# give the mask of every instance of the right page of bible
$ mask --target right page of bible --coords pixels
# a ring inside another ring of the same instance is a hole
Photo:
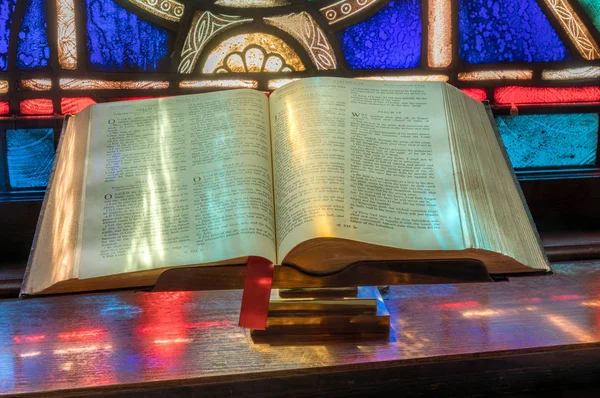
[[[318,78],[295,82],[275,91],[270,98],[271,130],[274,170],[277,240],[277,255],[279,263],[296,244],[312,238],[335,237],[412,250],[463,250],[465,246],[460,219],[441,83],[390,83],[332,78]]]

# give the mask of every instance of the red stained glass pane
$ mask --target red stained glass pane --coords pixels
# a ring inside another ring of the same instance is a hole
[[[21,114],[28,115],[51,115],[54,113],[52,99],[28,99],[20,102],[20,110]]]
[[[89,105],[96,104],[96,101],[91,98],[87,97],[77,97],[73,98],[61,98],[61,114],[75,114],[79,112]]]
[[[463,88],[462,91],[474,99],[480,102],[485,100],[487,99],[487,95],[485,90],[480,88]]]
[[[10,109],[9,104],[8,102],[0,102],[0,115],[4,115],[9,114]]]
[[[589,86],[581,87],[530,87],[508,86],[496,88],[494,94],[495,101],[499,104],[538,104],[567,103],[583,103],[596,102],[600,101],[600,87]]]

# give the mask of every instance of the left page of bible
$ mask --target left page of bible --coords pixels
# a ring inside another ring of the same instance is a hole
[[[82,224],[78,248],[78,259],[73,276],[81,279],[172,266],[221,262],[253,255],[275,261],[275,246],[268,100],[264,94],[250,90],[234,90],[224,92],[97,105],[93,107],[90,123]]]

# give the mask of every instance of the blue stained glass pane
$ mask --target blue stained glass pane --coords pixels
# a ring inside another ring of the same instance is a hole
[[[496,121],[511,161],[514,168],[554,167],[561,166],[590,166],[595,164],[598,141],[599,118],[597,114],[548,114],[544,115],[497,116]]]
[[[11,27],[13,13],[15,8],[16,0],[0,0],[0,70],[7,70],[8,60],[8,50],[10,35],[10,25]]]
[[[42,129],[8,129],[6,132],[7,162],[10,186],[13,188],[21,188],[44,187],[47,185],[54,157],[54,133],[52,128],[44,128]]]
[[[568,50],[535,0],[459,0],[459,54],[462,59],[471,64],[502,62],[548,62],[564,60],[569,58]]]
[[[166,30],[141,19],[133,13],[116,4],[113,0],[86,0],[87,20],[87,30],[88,34],[87,43],[91,65],[100,70],[111,71],[164,71],[168,66],[170,48],[173,42],[171,34]]]
[[[421,35],[422,31],[421,14],[421,0],[401,0],[392,1],[369,19],[363,22],[344,29],[339,36],[343,52],[350,68],[355,69],[391,69],[414,68],[420,66],[421,50]]]
[[[37,68],[47,66],[50,56],[50,48],[48,42],[46,15],[46,8],[43,0],[30,0],[26,7],[25,13],[23,17],[17,43],[17,66],[22,69],[26,69]]]

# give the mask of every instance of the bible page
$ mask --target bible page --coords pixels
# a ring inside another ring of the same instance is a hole
[[[90,125],[86,183],[78,274],[74,277],[85,278],[171,266],[216,262],[254,255],[275,261],[275,246],[268,102],[264,94],[251,90],[235,90],[222,92],[138,101],[93,105]]]
[[[441,83],[378,82],[333,78],[314,78],[291,83],[275,91],[270,98],[271,128],[274,168],[278,261],[282,261],[286,254],[298,244],[311,238],[334,237],[411,250],[461,250],[465,248],[461,226]]]

